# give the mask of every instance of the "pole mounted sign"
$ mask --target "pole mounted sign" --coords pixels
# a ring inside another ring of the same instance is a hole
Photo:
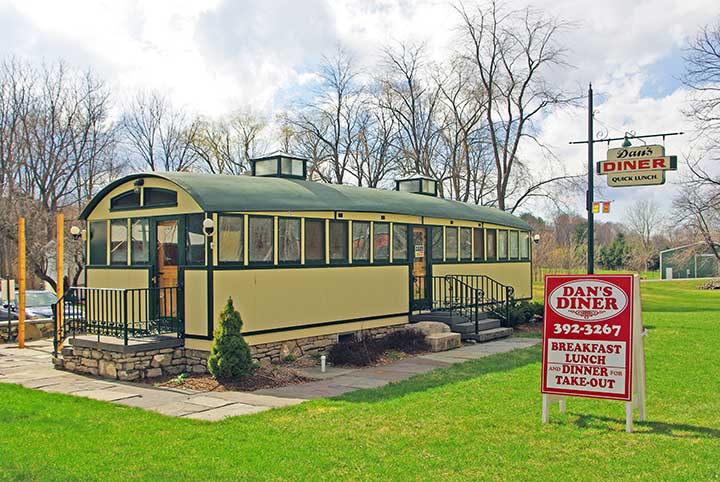
[[[677,170],[677,156],[665,156],[664,146],[658,145],[648,145],[646,146],[613,148],[607,150],[607,160],[599,161],[596,165],[596,173],[603,175],[607,175],[608,185],[612,187],[655,185],[665,184],[665,172],[669,170]]]
[[[639,408],[642,421],[645,417],[645,375],[641,312],[639,293],[639,277],[632,275],[547,275],[545,279],[545,310],[543,334],[542,378],[543,410],[543,423],[549,421],[549,404],[554,401],[560,402],[561,412],[565,407],[565,396],[575,396],[626,401],[626,429],[632,431],[632,408]]]

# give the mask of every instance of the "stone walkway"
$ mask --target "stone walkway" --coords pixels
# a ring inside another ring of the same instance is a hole
[[[469,345],[450,351],[419,356],[382,366],[357,369],[337,368],[329,367],[325,373],[321,373],[319,367],[303,370],[306,375],[318,379],[308,383],[252,392],[203,392],[179,389],[157,388],[144,384],[105,380],[73,373],[55,370],[51,362],[52,342],[47,340],[29,342],[23,351],[12,345],[0,345],[0,383],[14,383],[48,392],[64,393],[156,411],[164,415],[211,421],[221,420],[228,417],[256,413],[273,408],[298,404],[310,399],[332,397],[363,388],[376,388],[442,367],[534,345],[539,343],[540,339],[518,338],[508,338],[481,344]]]

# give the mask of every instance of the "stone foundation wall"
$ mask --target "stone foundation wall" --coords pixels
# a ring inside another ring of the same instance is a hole
[[[60,355],[53,360],[56,368],[101,377],[128,381],[187,373],[202,374],[207,373],[207,359],[210,352],[188,349],[182,347],[151,349],[142,351],[122,352],[123,346],[117,344],[117,350],[106,348],[93,348],[69,345],[64,347]],[[250,347],[252,358],[262,365],[305,358],[325,353],[329,347],[338,342],[338,334],[332,334],[279,342],[255,345]],[[366,336],[377,338],[393,332],[407,329],[408,324],[370,329],[355,333],[356,336]]]
[[[54,321],[50,319],[44,319],[40,320],[25,320],[25,340],[27,341],[50,337],[52,337],[54,332]],[[18,328],[18,321],[14,320],[10,322],[10,338],[8,338],[8,324],[7,320],[0,320],[0,343],[6,343],[17,340]]]

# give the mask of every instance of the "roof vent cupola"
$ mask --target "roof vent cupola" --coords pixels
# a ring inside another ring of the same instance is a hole
[[[438,191],[437,180],[425,176],[418,175],[410,177],[395,180],[396,184],[395,190],[433,196],[437,196],[437,189]]]
[[[275,177],[297,179],[305,180],[307,176],[307,159],[283,152],[278,151],[268,155],[256,158],[250,160],[252,176],[261,177]]]

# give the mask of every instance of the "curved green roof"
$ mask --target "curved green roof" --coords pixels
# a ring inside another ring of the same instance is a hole
[[[530,230],[530,226],[518,217],[495,208],[477,205],[412,193],[282,178],[224,175],[197,173],[168,172],[134,174],[117,180],[108,185],[90,201],[81,214],[80,218],[85,220],[100,200],[115,187],[130,180],[143,177],[154,177],[168,180],[184,190],[206,211],[213,212],[247,211],[327,211],[374,212],[466,220],[496,224]]]

